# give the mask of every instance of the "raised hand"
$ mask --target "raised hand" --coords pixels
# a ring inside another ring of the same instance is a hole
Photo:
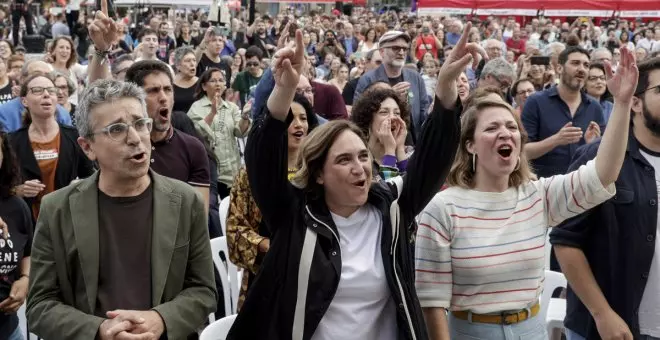
[[[275,53],[272,63],[272,67],[273,75],[276,85],[285,88],[295,89],[297,87],[302,70],[306,60],[305,61],[304,45],[302,41],[302,31],[296,30],[295,43],[291,44],[291,43],[286,47],[281,49]]]
[[[108,51],[111,47],[113,43],[118,37],[118,31],[117,26],[113,19],[108,17],[108,7],[107,0],[101,0],[101,10],[96,12],[93,22],[88,27],[90,39],[91,39],[97,51]]]
[[[601,133],[600,127],[596,122],[592,121],[591,121],[584,135],[584,136],[586,143],[590,143],[593,142],[596,138],[600,137]]]
[[[392,123],[395,128],[393,133],[396,143],[397,147],[405,147],[405,143],[407,135],[407,129],[406,124],[403,119],[399,116],[395,116],[392,120]]]
[[[446,109],[453,109],[457,99],[457,95],[456,80],[469,64],[472,63],[473,68],[476,68],[479,62],[478,56],[481,55],[484,60],[488,59],[486,52],[478,43],[467,43],[472,24],[469,21],[465,26],[462,34],[458,42],[443,64],[439,71],[437,85],[435,93],[440,100],[442,105]]]
[[[620,62],[616,74],[613,75],[611,64],[609,62],[605,62],[606,74],[608,78],[607,87],[615,100],[615,101],[626,102],[631,101],[637,86],[639,73],[637,67],[634,54],[624,46],[620,49],[621,55]]]
[[[579,142],[583,135],[583,133],[580,127],[576,127],[572,125],[572,122],[568,122],[565,126],[560,129],[556,134],[550,137],[555,139],[555,145],[559,146],[577,143]]]
[[[394,135],[392,129],[392,119],[384,119],[376,132],[376,136],[378,140],[383,146],[385,154],[394,155],[396,150],[397,143]]]

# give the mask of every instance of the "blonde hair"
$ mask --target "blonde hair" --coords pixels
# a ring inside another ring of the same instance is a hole
[[[488,108],[503,108],[509,111],[520,129],[521,139],[519,163],[514,170],[509,176],[509,186],[515,187],[536,179],[525,153],[525,145],[528,140],[528,136],[522,125],[520,118],[514,112],[513,108],[506,102],[487,98],[483,98],[474,102],[463,114],[461,121],[461,134],[457,154],[447,179],[447,184],[451,186],[458,186],[462,188],[470,189],[474,187],[474,180],[475,170],[472,166],[472,155],[467,149],[467,143],[473,141],[476,128],[481,113]]]
[[[291,182],[294,186],[311,194],[320,196],[323,192],[323,186],[315,181],[323,169],[329,150],[341,133],[347,130],[354,133],[363,141],[365,140],[364,136],[360,129],[352,122],[345,120],[337,120],[328,122],[314,129],[304,140],[299,150],[295,166],[299,169],[291,180]]]

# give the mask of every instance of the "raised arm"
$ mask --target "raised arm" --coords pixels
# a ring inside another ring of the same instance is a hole
[[[466,43],[472,23],[468,23],[459,41],[439,71],[437,86],[435,92],[436,104],[423,125],[421,136],[416,146],[415,151],[407,163],[407,174],[404,178],[404,185],[399,202],[402,212],[414,218],[427,204],[443,183],[452,165],[458,146],[460,134],[460,114],[462,110],[458,96],[456,81],[464,69],[471,63],[476,67],[478,60],[477,55],[481,54],[485,58],[487,58],[485,50],[475,43]]]
[[[274,88],[268,99],[264,115],[253,124],[246,147],[245,158],[249,181],[253,196],[263,215],[265,220],[271,229],[287,225],[286,221],[282,221],[280,217],[288,215],[284,211],[290,210],[293,197],[293,188],[287,179],[288,147],[286,131],[293,116],[289,113],[304,62],[304,50],[302,42],[302,32],[296,31],[296,44],[279,50],[275,55],[272,65],[273,76],[275,84]]]
[[[606,73],[609,78],[607,84],[608,88],[614,99],[614,106],[608,124],[607,133],[604,134],[596,157],[596,169],[600,180],[603,186],[608,186],[617,179],[624,160],[629,131],[630,116],[630,112],[632,104],[632,98],[638,82],[639,74],[633,53],[625,47],[621,49],[621,59],[615,76],[613,73],[610,63],[606,63]]]
[[[637,85],[638,72],[632,52],[623,47],[621,53],[622,57],[616,76],[612,77],[611,65],[607,64],[606,68],[609,79],[608,84],[614,97],[614,109],[608,125],[608,131],[604,135],[599,145],[595,160],[591,161],[566,175],[559,175],[541,180],[546,199],[546,213],[548,224],[554,226],[568,219],[596,206],[613,196],[615,192],[614,183],[618,176],[623,163],[626,150],[629,131],[630,111],[634,91]]]
[[[94,19],[92,23],[88,28],[89,32],[89,36],[92,41],[96,52],[89,63],[87,71],[88,85],[99,79],[111,79],[109,67],[110,67],[106,54],[110,49],[113,42],[117,39],[118,31],[117,26],[113,19],[108,17],[108,9],[107,0],[101,0],[101,11],[97,11]]]

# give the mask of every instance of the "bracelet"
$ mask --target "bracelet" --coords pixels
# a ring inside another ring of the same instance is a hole
[[[103,51],[100,50],[95,47],[95,51],[94,52],[95,56],[101,59],[101,65],[104,64],[107,59],[108,53],[109,55],[109,50]]]
[[[22,274],[18,277],[20,278],[25,277],[29,279],[29,275],[27,274]]]

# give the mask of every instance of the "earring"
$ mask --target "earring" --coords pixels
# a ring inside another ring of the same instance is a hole
[[[473,172],[476,172],[476,153],[472,153],[471,156],[472,154],[472,168]]]
[[[519,155],[518,157],[518,161],[517,165],[514,169],[514,171],[518,171],[520,169],[521,165],[521,159]]]

